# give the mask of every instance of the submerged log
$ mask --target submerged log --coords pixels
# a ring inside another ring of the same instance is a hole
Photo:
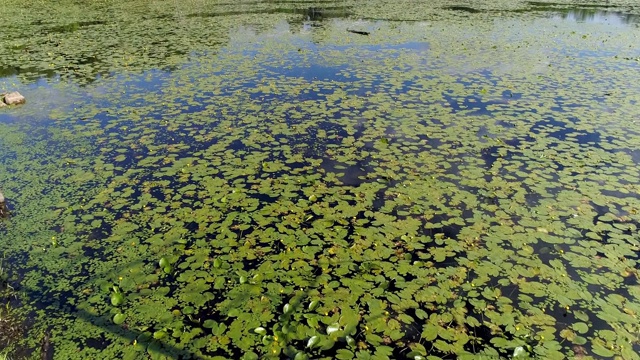
[[[44,337],[41,344],[41,360],[51,360],[54,358],[53,355],[53,350],[51,344],[51,338],[50,340],[51,335],[49,331],[45,332]]]
[[[364,35],[369,35],[370,33],[370,32],[355,30],[347,29],[347,31],[355,34]]]

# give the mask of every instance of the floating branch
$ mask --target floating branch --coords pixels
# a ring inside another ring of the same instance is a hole
[[[364,35],[370,35],[370,32],[362,31],[347,29],[347,31],[355,34]]]

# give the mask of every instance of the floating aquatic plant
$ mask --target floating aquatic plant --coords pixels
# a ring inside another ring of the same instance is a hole
[[[638,359],[640,298],[638,281],[639,223],[637,100],[637,26],[590,20],[589,13],[572,14],[567,6],[498,1],[468,8],[447,1],[408,5],[378,2],[210,4],[189,1],[177,9],[171,3],[114,2],[64,6],[16,2],[0,18],[14,36],[0,39],[0,88],[20,88],[32,101],[22,107],[0,112],[0,183],[16,214],[1,223],[3,253],[17,267],[19,315],[33,318],[33,327],[9,347],[39,349],[46,329],[55,329],[54,354],[62,358],[338,358],[556,358],[590,356]],[[624,18],[610,11],[610,19]]]

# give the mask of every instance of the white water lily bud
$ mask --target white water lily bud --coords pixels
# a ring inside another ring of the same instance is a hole
[[[514,349],[513,356],[515,358],[528,356],[528,354],[526,350],[525,350],[523,346],[519,346]]]

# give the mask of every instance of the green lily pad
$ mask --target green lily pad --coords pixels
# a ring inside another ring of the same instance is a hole
[[[595,354],[600,356],[603,357],[613,357],[616,353],[613,351],[605,347],[601,344],[597,343],[594,343],[592,349]]]
[[[119,306],[123,304],[125,300],[124,296],[122,293],[118,292],[116,293],[112,293],[111,298],[111,304],[114,306]]]
[[[159,265],[161,268],[165,268],[170,266],[170,262],[169,261],[166,257],[162,257],[159,261]]]
[[[587,333],[589,329],[589,326],[585,323],[581,322],[577,322],[572,325],[572,328],[577,332],[583,334]]]
[[[114,324],[118,325],[122,324],[126,320],[126,316],[124,314],[120,313],[114,315],[112,321],[113,319]]]

